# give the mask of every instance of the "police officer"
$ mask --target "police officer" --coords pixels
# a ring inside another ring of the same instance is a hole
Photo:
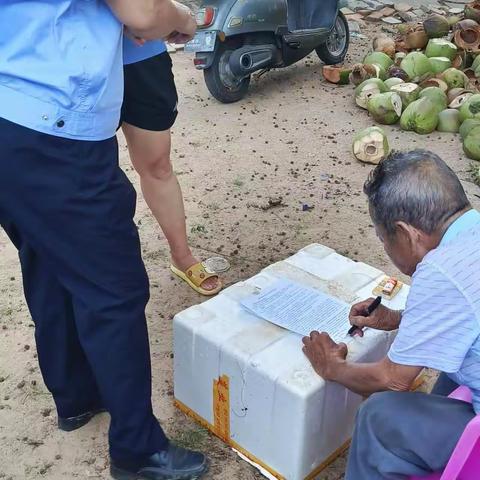
[[[149,296],[147,275],[142,261],[138,236],[134,223],[135,191],[118,166],[118,151],[115,135],[122,99],[122,24],[127,25],[133,36],[148,39],[179,35],[189,38],[195,32],[195,23],[188,10],[169,0],[34,0],[30,1],[2,0],[0,8],[1,27],[0,32],[0,223],[18,249],[22,268],[25,296],[36,327],[35,333],[41,372],[56,404],[60,429],[71,431],[83,426],[97,413],[107,409],[111,416],[109,437],[112,475],[116,479],[198,479],[208,467],[204,455],[176,447],[169,442],[152,412],[149,342],[144,310]]]

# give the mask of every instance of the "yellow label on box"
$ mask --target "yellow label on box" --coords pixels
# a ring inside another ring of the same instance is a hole
[[[230,440],[230,404],[229,381],[229,376],[223,375],[217,379],[219,380],[214,380],[213,385],[213,413],[215,434],[222,439],[227,442]]]

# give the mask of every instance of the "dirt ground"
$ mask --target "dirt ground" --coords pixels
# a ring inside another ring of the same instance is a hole
[[[360,188],[371,168],[355,161],[350,152],[353,133],[372,124],[367,115],[354,106],[351,87],[336,87],[322,82],[320,61],[313,55],[291,68],[270,73],[253,82],[248,98],[234,105],[220,105],[209,96],[200,73],[193,68],[191,57],[183,53],[173,55],[178,89],[181,94],[180,115],[173,132],[173,162],[184,192],[190,238],[196,254],[204,258],[216,252],[226,256],[233,265],[224,278],[227,284],[247,278],[269,264],[282,259],[310,243],[321,242],[356,260],[367,262],[388,272],[396,273],[375,236]],[[20,272],[15,250],[0,231],[0,480],[49,479],[109,479],[107,442],[108,414],[102,415],[77,432],[66,434],[56,430],[56,416],[51,399],[43,384],[37,363],[31,320],[23,298]],[[173,408],[172,361],[172,318],[175,313],[203,299],[170,275],[168,249],[162,234],[139,194],[136,220],[140,229],[144,257],[151,280],[151,299],[148,310],[153,369],[153,398],[155,411],[170,436],[183,444],[207,451],[214,465],[206,478],[219,480],[235,479],[248,480],[262,477],[221,443]],[[402,132],[395,127],[388,129],[391,145],[398,149],[428,147],[443,157],[459,175],[474,205],[480,208],[480,189],[469,181],[468,162],[462,153],[460,142],[454,135],[434,133],[426,137]],[[341,458],[317,478],[331,480],[343,478],[345,459]],[[121,165],[138,188],[138,179],[129,162],[124,140],[120,137]],[[369,40],[353,40],[350,56],[356,61],[368,47]],[[282,198],[281,206],[264,210],[270,198]],[[314,208],[303,212],[304,203]]]

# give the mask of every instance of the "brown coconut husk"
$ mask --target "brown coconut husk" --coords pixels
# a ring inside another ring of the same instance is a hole
[[[464,11],[464,15],[466,19],[470,19],[480,23],[480,1],[478,0],[466,5]]]
[[[462,51],[459,51],[452,61],[452,67],[461,70],[465,68],[466,62],[466,52]]]
[[[345,85],[349,83],[349,76],[352,70],[341,66],[327,65],[323,65],[322,71],[324,78],[329,82],[335,84],[341,85]]]
[[[350,82],[354,84],[354,85],[358,85],[364,81],[370,78],[377,78],[377,70],[374,65],[355,64],[352,68],[349,76]]]
[[[449,104],[455,100],[455,98],[456,98],[461,95],[470,92],[466,89],[462,88],[452,88],[454,89],[450,89],[447,93],[448,104]]]
[[[453,40],[459,49],[469,52],[480,50],[480,25],[472,19],[467,19],[460,22],[456,25]]]
[[[442,80],[438,78],[432,78],[425,80],[419,86],[423,89],[430,87],[435,87],[439,88],[446,93],[448,90],[448,85]]]
[[[385,35],[386,34],[382,34],[375,37],[372,42],[373,50],[378,52],[382,52],[392,58],[395,56],[396,50],[396,45],[394,39]]]
[[[418,26],[413,30],[407,33],[406,33],[404,42],[406,47],[411,50],[423,49],[428,45],[429,38],[422,26]]]

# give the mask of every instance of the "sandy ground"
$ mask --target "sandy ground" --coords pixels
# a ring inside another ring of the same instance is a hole
[[[289,69],[270,73],[253,82],[250,94],[243,102],[228,106],[217,103],[208,95],[201,73],[195,70],[188,55],[178,52],[174,57],[175,71],[181,98],[181,114],[173,133],[175,169],[184,190],[189,232],[192,245],[199,257],[221,252],[232,262],[232,268],[224,278],[227,284],[249,277],[270,263],[280,260],[313,241],[323,243],[354,259],[372,264],[391,273],[396,273],[375,237],[360,188],[371,168],[355,161],[349,152],[353,132],[372,124],[366,113],[353,106],[351,87],[338,88],[322,82],[320,62],[314,55]],[[4,234],[0,234],[0,479],[108,479],[107,439],[108,415],[104,414],[76,433],[67,434],[57,431],[53,403],[43,384],[37,364],[32,323],[22,295],[21,276],[15,251]],[[170,436],[180,442],[207,451],[214,462],[208,479],[253,479],[262,477],[219,442],[172,407],[172,318],[176,312],[203,300],[168,272],[168,247],[140,194],[137,215],[145,259],[152,285],[148,316],[151,340],[155,411]],[[480,189],[468,181],[468,162],[462,154],[459,140],[452,135],[435,133],[424,137],[388,128],[391,143],[394,148],[428,147],[442,156],[460,176],[474,205],[480,207]],[[331,480],[343,478],[345,459],[341,458],[317,478]],[[120,138],[122,166],[138,188],[138,180],[129,163],[124,140]],[[356,60],[367,47],[368,41],[358,40],[352,44],[351,57]],[[281,206],[265,210],[269,198],[282,198]],[[315,208],[303,213],[302,203]]]

